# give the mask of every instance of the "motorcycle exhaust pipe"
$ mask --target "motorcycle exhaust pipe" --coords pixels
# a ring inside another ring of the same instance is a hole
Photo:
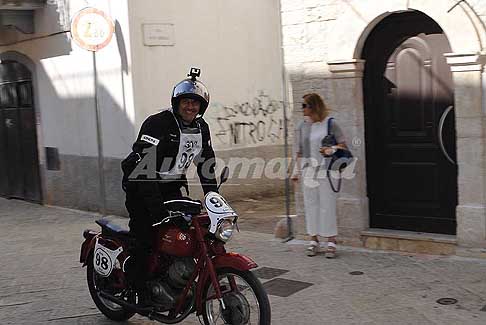
[[[101,297],[117,304],[128,310],[128,311],[135,312],[143,316],[148,316],[153,312],[153,308],[147,307],[149,308],[139,308],[134,305],[105,292],[101,291],[100,290],[99,294]]]
[[[158,314],[153,310],[155,309],[150,307],[146,308],[139,308],[134,305],[127,302],[112,295],[102,291],[100,291],[99,294],[102,298],[109,300],[125,308],[129,311],[137,313],[143,316],[147,317],[152,320],[154,320],[168,324],[173,324],[178,323],[187,317],[193,311],[195,300],[195,296],[193,296],[190,307],[187,311],[178,317],[174,318],[170,318],[166,316]]]

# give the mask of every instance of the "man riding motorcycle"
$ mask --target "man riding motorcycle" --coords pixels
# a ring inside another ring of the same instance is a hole
[[[153,236],[152,225],[166,216],[168,212],[163,208],[162,202],[182,197],[181,187],[188,189],[187,180],[185,175],[188,168],[193,161],[197,166],[197,171],[203,190],[205,194],[211,191],[217,192],[217,184],[214,173],[215,169],[215,156],[211,144],[209,126],[202,117],[209,104],[209,94],[205,85],[195,78],[200,77],[200,69],[192,68],[188,78],[181,81],[173,89],[171,101],[171,108],[150,116],[143,122],[136,141],[132,147],[132,151],[122,162],[123,175],[122,186],[126,194],[126,206],[130,218],[129,227],[136,240],[136,246],[132,255],[134,259],[128,273],[131,281],[140,297],[138,301],[140,305],[150,304],[149,294],[145,286],[147,279],[147,259],[149,255]],[[150,159],[156,159],[155,164],[151,164]],[[155,166],[156,171],[147,170]]]

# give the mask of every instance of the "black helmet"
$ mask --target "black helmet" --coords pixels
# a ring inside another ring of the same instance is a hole
[[[171,103],[174,111],[177,112],[179,102],[181,98],[192,98],[200,101],[201,105],[199,115],[202,116],[205,112],[209,104],[209,99],[210,99],[208,91],[205,85],[201,82],[195,79],[200,76],[200,69],[196,68],[191,68],[190,72],[188,75],[190,78],[185,79],[178,83],[174,88],[172,94]]]

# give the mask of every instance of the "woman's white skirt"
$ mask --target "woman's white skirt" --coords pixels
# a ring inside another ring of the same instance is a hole
[[[318,235],[324,237],[331,237],[337,235],[336,200],[337,198],[337,193],[333,192],[330,186],[329,181],[326,176],[326,169],[321,169],[317,174],[317,168],[308,166],[303,169],[303,175],[302,179],[303,183],[303,188],[304,208],[307,233],[312,236]]]

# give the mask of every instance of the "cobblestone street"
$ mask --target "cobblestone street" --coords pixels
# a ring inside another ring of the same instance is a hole
[[[486,324],[486,260],[451,257],[395,253],[340,247],[338,259],[329,260],[320,255],[311,258],[304,255],[305,243],[297,241],[284,245],[270,234],[246,231],[244,227],[228,245],[230,250],[249,255],[262,267],[280,269],[273,276],[259,270],[260,279],[268,289],[272,310],[272,324]],[[99,217],[90,213],[36,205],[20,201],[0,199],[0,247],[1,251],[0,278],[0,324],[112,324],[96,308],[89,295],[85,277],[86,270],[78,263],[82,232],[86,228],[98,229],[94,221]],[[282,283],[302,283],[304,288],[289,295],[282,294]],[[440,298],[455,298],[457,303],[443,306],[436,301]],[[128,324],[150,324],[153,323],[140,317],[133,317]],[[199,324],[196,316],[190,316],[183,324]],[[119,223],[126,223],[126,219],[116,218]]]

